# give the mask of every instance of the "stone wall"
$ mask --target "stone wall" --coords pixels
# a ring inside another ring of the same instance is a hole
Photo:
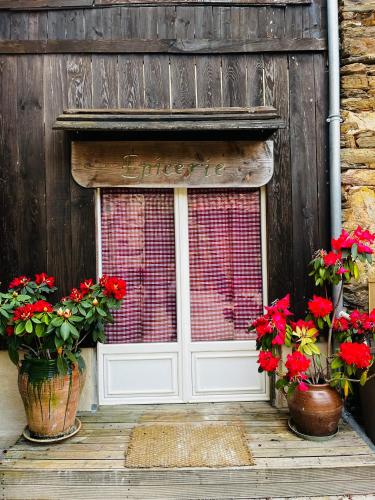
[[[375,0],[341,0],[340,5],[341,51],[341,105],[342,121],[341,137],[342,159],[343,212],[344,228],[351,229],[358,225],[375,231]],[[359,281],[348,286],[345,296],[346,303],[351,307],[367,308],[368,302],[368,279],[375,280],[375,266],[371,266],[368,271],[363,273]]]

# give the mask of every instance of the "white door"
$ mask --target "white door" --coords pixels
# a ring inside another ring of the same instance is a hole
[[[97,192],[98,250],[98,273],[119,275],[127,281],[128,291],[123,307],[116,315],[116,323],[108,328],[108,344],[98,344],[99,404],[106,404],[268,400],[268,378],[257,370],[255,340],[247,335],[246,326],[251,318],[261,313],[266,299],[265,205],[263,190],[219,190],[215,189],[135,190],[115,188]]]

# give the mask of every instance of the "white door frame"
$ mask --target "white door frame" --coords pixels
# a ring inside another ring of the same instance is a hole
[[[130,404],[199,402],[269,400],[269,379],[265,373],[259,374],[252,368],[252,379],[242,385],[230,384],[223,390],[211,381],[207,386],[199,384],[200,370],[206,371],[204,365],[219,359],[224,363],[243,363],[244,373],[248,373],[249,358],[253,367],[257,367],[256,361],[257,353],[255,340],[243,341],[226,341],[192,342],[191,338],[188,229],[188,201],[186,188],[176,188],[174,192],[176,272],[177,342],[144,344],[97,344],[99,404]],[[266,203],[265,187],[260,188],[263,304],[268,304],[267,285]],[[150,366],[149,376],[152,384],[147,388],[126,386],[116,387],[116,365],[122,366],[121,378],[126,378],[126,374],[138,380],[139,370],[147,370]],[[101,208],[100,189],[96,189],[96,237],[97,259],[97,277],[102,276]],[[160,384],[156,379],[159,374]],[[123,366],[130,368],[124,371]]]

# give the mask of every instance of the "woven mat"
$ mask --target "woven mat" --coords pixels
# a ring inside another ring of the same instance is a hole
[[[184,467],[226,467],[255,465],[246,441],[245,431],[241,425],[222,423],[179,423],[177,424],[153,424],[136,426],[131,433],[130,442],[126,453],[125,466],[129,468],[142,468],[163,467],[167,468]]]

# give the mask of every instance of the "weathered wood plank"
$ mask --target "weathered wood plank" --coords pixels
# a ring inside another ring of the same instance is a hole
[[[168,56],[162,55],[158,56],[154,55],[144,55],[144,82],[145,94],[144,96],[146,108],[171,108],[170,89],[169,60]]]
[[[248,104],[247,89],[246,56],[231,56],[222,56],[222,102],[223,106],[245,106]]]
[[[311,296],[312,286],[310,281],[305,279],[307,269],[313,253],[319,246],[319,218],[317,184],[315,103],[311,97],[315,92],[315,86],[313,60],[304,56],[292,55],[289,59],[289,70],[290,84],[289,91],[290,113],[290,134],[292,186],[293,227],[299,227],[298,232],[293,230],[293,268],[294,284],[293,289],[295,294],[294,309],[300,315],[306,308],[306,297]],[[302,184],[305,189],[300,189]]]
[[[277,105],[280,113],[287,124],[287,128],[278,131],[274,136],[274,152],[275,170],[274,175],[267,187],[267,211],[270,215],[268,219],[268,231],[271,236],[268,240],[268,253],[270,260],[273,264],[269,271],[269,278],[270,302],[292,290],[293,280],[293,253],[291,245],[293,228],[290,222],[292,218],[292,212],[290,158],[289,105],[289,91],[288,62],[287,57],[279,55],[264,56],[265,100],[266,105]],[[278,269],[283,269],[283,273],[278,272]]]
[[[143,108],[145,104],[144,76],[143,71],[143,57],[135,55],[136,56],[127,55],[123,56],[119,54],[118,59],[118,66],[119,106],[122,108]]]
[[[115,108],[119,106],[119,77],[117,56],[107,55],[100,55],[102,56],[92,55],[92,75],[93,85],[92,94],[93,92],[92,101],[93,106],[101,108]]]
[[[72,274],[73,282],[71,286],[75,286],[84,279],[95,275],[96,271],[96,259],[95,236],[95,215],[94,190],[83,189],[79,186],[70,177],[71,224],[72,232]],[[91,58],[88,56],[69,56],[67,64],[67,99],[69,107],[82,108],[87,108],[93,105],[92,92],[92,71]],[[74,229],[80,226],[85,220],[85,231],[78,231]]]
[[[113,449],[104,449],[103,447],[96,449],[77,450],[67,449],[69,450],[49,449],[47,452],[43,450],[8,450],[6,454],[6,459],[41,460],[67,460],[80,459],[84,456],[86,460],[120,460],[124,458],[126,450],[125,443],[122,448]],[[266,458],[276,458],[274,457],[284,458],[317,457],[326,456],[324,457],[334,456],[338,458],[345,456],[360,456],[369,454],[369,449],[362,446],[341,447],[327,448],[323,450],[319,447],[301,448],[288,448],[284,449],[262,448],[250,447],[252,454],[255,459]]]
[[[293,482],[284,484],[280,487],[274,484],[257,485],[253,486],[246,485],[230,484],[230,493],[224,486],[190,484],[178,486],[174,491],[166,486],[156,487],[150,487],[136,486],[129,488],[123,486],[115,487],[111,486],[103,487],[82,486],[66,488],[66,494],[72,498],[87,499],[99,499],[109,496],[113,498],[127,498],[152,499],[156,498],[167,499],[193,499],[210,498],[213,494],[215,499],[243,498],[248,499],[250,490],[251,498],[279,498],[289,497],[300,498],[301,492],[301,486]],[[309,496],[331,495],[346,495],[348,491],[347,481],[340,482],[333,481],[318,484],[311,482],[304,483],[303,491]],[[33,485],[31,496],[21,496],[31,490],[18,490],[17,487],[8,486],[6,490],[13,500],[22,499],[61,499],[61,490],[53,486],[47,493],[44,485]],[[350,483],[350,494],[364,494],[371,491],[372,485],[370,481]]]
[[[14,40],[0,41],[0,54],[22,54],[97,53],[161,53],[192,54],[244,53],[281,52],[317,52],[326,50],[326,40],[322,39],[301,38],[301,39],[270,38],[251,41],[246,40],[216,39],[188,39],[184,40],[166,39],[147,40],[139,39],[107,40],[84,40],[76,39],[54,40]]]
[[[45,229],[46,223],[46,203],[45,199],[46,185],[46,179],[44,157],[44,134],[43,59],[39,56],[28,57],[22,56],[17,59],[17,84],[14,90],[17,96],[17,135],[10,140],[17,142],[18,162],[12,166],[18,174],[18,179],[15,196],[18,201],[18,206],[11,203],[13,207],[17,206],[18,229],[13,236],[18,240],[22,269],[25,274],[33,276],[35,272],[46,270],[47,250],[47,242]],[[27,207],[27,211],[21,207]]]
[[[266,184],[273,174],[272,142],[238,141],[205,141],[144,141],[140,142],[128,141],[90,142],[92,141],[72,142],[72,174],[77,183],[84,187],[134,186],[140,187],[203,186],[215,187],[226,186],[258,187]]]
[[[46,144],[45,151],[45,161],[48,166],[46,170],[46,189],[47,217],[46,231],[48,252],[47,257],[47,270],[55,275],[61,293],[66,295],[72,286],[72,266],[71,233],[70,177],[69,166],[69,142],[62,131],[54,132],[52,126],[55,119],[68,104],[67,95],[67,73],[65,56],[45,56],[44,61],[44,97],[45,101],[44,114]]]
[[[2,235],[13,235],[13,237],[6,238],[7,244],[3,244],[0,254],[0,259],[2,274],[2,282],[7,285],[13,277],[21,271],[19,266],[22,261],[22,255],[17,232],[19,225],[18,221],[19,213],[22,209],[22,201],[18,197],[18,187],[19,179],[16,167],[19,163],[19,153],[16,141],[14,139],[17,135],[18,110],[17,103],[17,70],[17,62],[15,58],[7,57],[0,57],[0,163],[1,167],[0,198],[0,211],[2,215],[0,219],[0,231]],[[8,207],[20,207],[15,210]]]
[[[173,108],[192,108],[196,106],[196,83],[195,60],[194,56],[185,56],[182,58],[178,56],[171,56],[170,59],[171,81],[171,99]]]
[[[282,7],[289,4],[292,5],[310,4],[312,0],[153,0],[153,2],[146,0],[33,0],[33,4],[30,4],[30,0],[0,0],[0,10],[30,10],[53,9],[60,9],[98,7],[115,5],[125,5],[132,4],[136,5],[159,4],[209,4],[225,4],[234,5],[238,4],[253,5],[274,5]]]

